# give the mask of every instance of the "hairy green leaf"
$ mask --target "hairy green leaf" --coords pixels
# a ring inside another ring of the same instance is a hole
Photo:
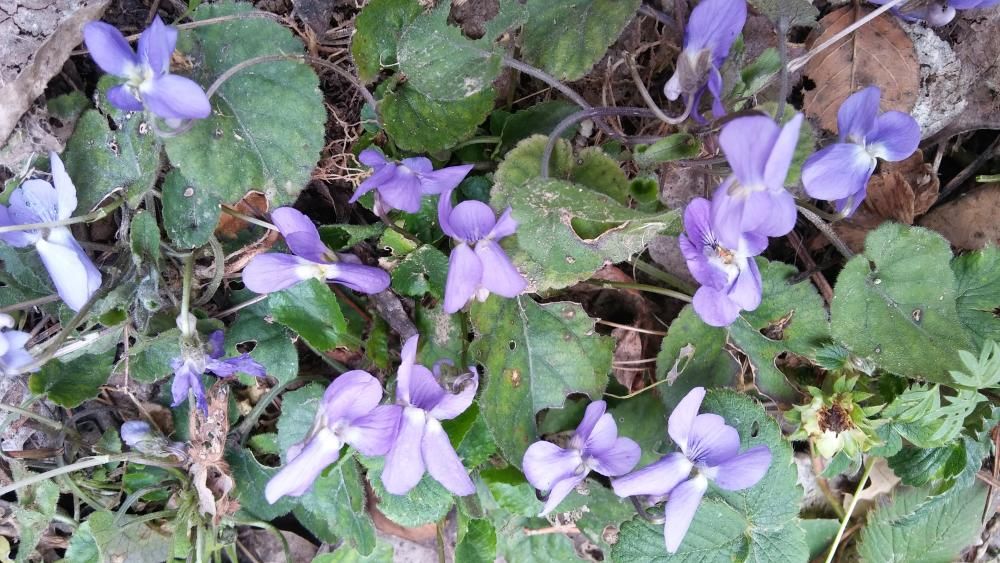
[[[355,20],[355,32],[351,44],[351,53],[361,79],[366,82],[371,82],[377,77],[382,68],[392,67],[397,64],[397,44],[406,26],[421,13],[422,8],[418,0],[370,0]]]

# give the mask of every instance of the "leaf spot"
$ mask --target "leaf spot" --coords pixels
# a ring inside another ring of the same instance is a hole
[[[915,323],[920,323],[922,318],[922,309],[918,308],[917,308],[912,311],[911,316],[911,317]]]
[[[183,193],[184,198],[185,197],[191,197],[193,196],[195,192],[193,187],[189,186],[187,187],[186,187]]]

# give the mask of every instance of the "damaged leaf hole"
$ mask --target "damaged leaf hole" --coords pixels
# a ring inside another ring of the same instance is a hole
[[[257,340],[248,340],[236,344],[236,348],[239,353],[248,353],[252,352],[255,348],[257,344]]]
[[[795,309],[791,309],[787,314],[775,321],[773,321],[759,331],[763,336],[771,340],[780,341],[785,339],[785,331],[790,324],[795,313]]]

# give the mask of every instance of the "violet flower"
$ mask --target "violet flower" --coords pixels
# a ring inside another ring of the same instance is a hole
[[[719,143],[732,169],[733,173],[716,189],[712,201],[712,224],[720,242],[726,247],[732,249],[739,247],[741,237],[747,232],[770,237],[783,236],[792,230],[798,214],[793,196],[783,187],[797,144],[802,115],[797,114],[781,128],[771,117],[753,116],[734,119],[724,126],[719,137]]]
[[[292,207],[281,207],[271,212],[271,220],[285,238],[285,242],[293,254],[271,253],[257,255],[248,263],[243,272],[243,281],[247,288],[257,293],[263,294],[282,290],[307,279],[314,278],[338,283],[360,292],[370,294],[381,292],[390,285],[390,276],[380,268],[364,265],[353,255],[333,252],[324,245],[314,224],[302,213]]]
[[[507,208],[498,220],[489,205],[475,200],[467,200],[453,207],[451,201],[452,189],[442,194],[439,200],[438,214],[441,230],[457,242],[450,254],[443,309],[447,314],[455,313],[463,307],[474,297],[481,302],[486,300],[491,292],[509,298],[519,295],[527,287],[527,282],[514,266],[497,241],[515,233],[518,223],[511,216],[511,208]]]
[[[376,213],[380,215],[392,209],[397,209],[414,214],[420,210],[422,196],[440,194],[456,187],[472,169],[473,165],[464,165],[448,167],[435,171],[430,160],[424,157],[407,158],[398,163],[388,161],[378,150],[367,149],[358,154],[360,162],[372,168],[374,173],[361,183],[349,202],[354,203],[362,196],[373,189],[377,190]]]
[[[922,20],[933,26],[940,26],[949,23],[955,16],[958,10],[976,9],[993,7],[998,4],[1000,0],[928,0],[921,2],[904,3],[902,6],[891,9],[895,14],[907,20]],[[888,2],[888,0],[869,0],[875,4],[881,5]]]
[[[14,319],[9,315],[0,313],[0,376],[15,375],[21,373],[23,368],[33,364],[33,357],[25,350],[25,345],[30,338],[30,334],[22,331],[11,329],[15,326]]]
[[[416,334],[406,341],[401,352],[402,362],[398,371],[396,386],[397,403],[403,410],[394,444],[386,456],[381,481],[390,494],[403,495],[416,486],[426,472],[453,494],[463,496],[473,494],[476,490],[440,422],[458,416],[471,405],[478,387],[478,375],[474,367],[470,367],[470,372],[455,382],[458,393],[451,393],[441,386],[436,375],[424,366],[415,363],[418,339]]]
[[[596,401],[588,405],[582,421],[570,439],[566,449],[546,441],[536,441],[526,450],[522,464],[526,478],[537,489],[549,492],[540,517],[548,514],[593,471],[611,477],[622,475],[634,468],[641,455],[640,446],[630,438],[618,437],[617,427],[612,415],[606,412],[606,402]]]
[[[211,106],[205,93],[199,85],[190,79],[169,73],[170,61],[177,39],[177,29],[164,25],[158,15],[139,38],[137,52],[133,52],[124,36],[114,27],[103,22],[90,22],[84,28],[84,40],[93,59],[102,70],[110,74],[126,79],[125,83],[112,88],[106,93],[112,105],[124,111],[140,111],[145,107],[155,114],[169,121],[187,119],[206,118],[211,112]]]
[[[384,394],[381,385],[371,374],[360,370],[353,370],[340,375],[327,387],[315,417],[313,427],[304,439],[290,448],[286,453],[286,465],[266,484],[265,497],[271,505],[284,496],[300,496],[308,491],[325,468],[336,461],[344,444],[348,444],[367,456],[385,455],[392,446],[401,411],[399,406],[378,406]]]
[[[664,531],[667,551],[674,554],[682,542],[710,481],[722,489],[733,491],[749,488],[761,480],[770,468],[772,456],[769,448],[762,444],[739,454],[740,438],[735,428],[727,425],[721,416],[714,414],[697,414],[706,392],[704,388],[696,387],[685,396],[670,415],[668,422],[668,435],[682,451],[668,454],[657,462],[612,481],[614,492],[621,497],[644,495],[654,497],[667,496]]]
[[[747,15],[746,0],[702,0],[692,11],[685,30],[683,50],[678,58],[675,71],[664,87],[664,94],[671,101],[683,96],[695,119],[704,122],[697,108],[706,88],[714,97],[712,110],[715,118],[726,114],[721,102],[723,83],[720,70],[736,38],[743,28]]]
[[[763,252],[767,245],[767,237],[745,232],[740,238],[736,248],[730,249],[721,244],[713,230],[710,218],[710,202],[702,197],[689,202],[684,214],[685,232],[679,236],[680,247],[692,275],[701,285],[693,297],[692,305],[699,317],[707,324],[720,327],[728,326],[738,317],[740,310],[754,311],[761,302],[762,284],[759,269],[753,257]]]
[[[266,376],[266,369],[246,353],[234,357],[224,358],[224,338],[223,331],[217,330],[210,335],[208,354],[199,346],[185,346],[182,350],[182,356],[171,360],[171,367],[175,373],[171,388],[173,401],[171,407],[177,407],[188,398],[189,390],[193,393],[198,408],[207,414],[207,404],[204,387],[201,377],[205,372],[209,372],[217,377],[228,378],[239,372],[259,377]]]
[[[851,215],[865,198],[867,185],[876,167],[878,159],[894,162],[906,159],[916,150],[920,140],[920,129],[915,120],[908,114],[896,110],[879,114],[880,89],[873,85],[853,94],[845,100],[838,110],[838,130],[840,142],[828,146],[809,156],[802,166],[802,181],[806,192],[813,198],[835,202],[836,210],[846,216]]]
[[[52,226],[47,228],[0,233],[0,239],[14,247],[24,247],[34,245],[61,299],[74,311],[79,311],[101,286],[102,276],[66,226]],[[23,225],[42,223],[53,223],[69,219],[77,206],[76,189],[58,155],[53,152],[50,156],[52,183],[39,179],[27,180],[11,194],[8,207],[0,205],[0,226]]]

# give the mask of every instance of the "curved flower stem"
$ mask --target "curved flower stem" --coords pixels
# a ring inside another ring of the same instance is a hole
[[[842,519],[841,524],[828,552],[825,563],[831,563],[836,553],[852,514],[858,502],[861,493],[875,464],[873,459],[869,461],[865,468],[855,492]]]
[[[220,286],[225,273],[225,254],[223,249],[217,238],[214,235],[209,238],[209,246],[212,251],[214,263],[213,273],[212,277],[207,286],[207,290],[201,292],[201,294],[194,304],[196,307],[201,306],[209,302],[218,290]]]
[[[93,222],[104,218],[108,216],[125,202],[125,198],[118,198],[110,205],[99,208],[87,214],[55,221],[39,223],[0,226],[0,233],[4,233],[31,230],[45,229],[81,223]]]
[[[823,494],[831,508],[835,512],[839,519],[843,519],[846,514],[844,509],[829,485],[828,480],[821,475],[823,470],[819,460],[816,456],[815,447],[812,441],[809,442],[810,452],[810,459],[817,485]]]
[[[655,102],[652,98],[644,84],[636,66],[634,59],[630,53],[625,54],[626,63],[636,87],[647,106],[656,116],[659,119],[665,123],[672,125],[676,125],[682,123],[689,117],[692,110],[693,103],[693,96],[688,96],[683,113],[676,118],[672,118],[665,114]]]
[[[631,398],[643,393],[660,385],[669,381],[670,380],[665,379],[658,381],[626,395],[618,395],[609,393],[605,393],[604,396],[610,397],[623,400]]]
[[[281,383],[271,388],[254,406],[250,412],[236,428],[232,431],[239,439],[240,445],[245,445],[252,429],[261,415],[270,403],[274,401],[280,393],[284,391],[295,379]]]
[[[854,254],[840,238],[829,224],[828,224],[813,211],[800,205],[798,207],[800,213],[828,238],[831,242],[844,257],[848,259],[852,258]]]
[[[650,514],[645,507],[643,507],[638,498],[634,496],[628,497],[639,516],[643,519],[653,524],[661,525],[665,523],[665,516],[655,516]]]
[[[697,287],[685,281],[673,274],[660,269],[642,260],[636,259],[632,264],[636,269],[671,286],[680,291],[687,294],[693,294],[697,289]]]
[[[267,299],[270,295],[266,294],[261,294],[254,297],[223,311],[217,313],[212,317],[219,319],[235,313],[244,308],[251,306]]]
[[[585,119],[606,116],[654,117],[658,116],[647,108],[625,107],[605,107],[603,108],[588,108],[570,115],[563,119],[553,130],[550,135],[542,156],[540,178],[549,178],[549,163],[557,142],[563,132],[576,123]]]
[[[158,460],[140,457],[133,452],[123,454],[95,456],[84,458],[70,465],[66,465],[40,474],[34,474],[4,487],[0,488],[0,497],[16,490],[42,482],[55,477],[76,471],[106,464],[129,461],[159,467],[175,467],[176,464]]]
[[[631,289],[664,295],[684,302],[691,303],[692,297],[688,295],[677,291],[645,284],[626,282],[619,282],[603,280],[590,280],[589,283],[607,288],[624,289]]]
[[[192,252],[187,254],[184,259],[182,285],[182,297],[179,317],[180,321],[178,324],[184,338],[190,338],[195,331],[195,327],[190,325],[189,313],[191,296],[191,288],[193,275],[194,253]]]

